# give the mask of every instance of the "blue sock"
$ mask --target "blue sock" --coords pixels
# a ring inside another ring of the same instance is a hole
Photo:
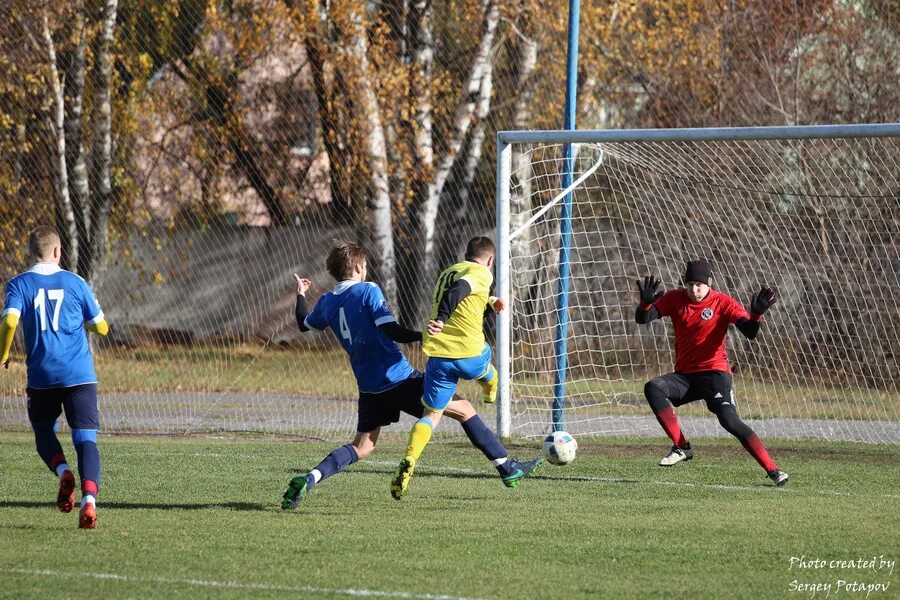
[[[308,488],[312,488],[317,483],[333,475],[342,471],[358,460],[358,457],[355,450],[351,444],[346,444],[334,450],[307,475],[307,482]]]
[[[513,470],[512,461],[507,460],[508,456],[508,452],[493,432],[488,428],[477,414],[463,422],[462,427],[472,444],[482,451],[485,456],[492,462],[500,473],[505,476],[511,474]]]
[[[52,424],[32,424],[35,439],[36,449],[40,457],[50,470],[56,473],[56,465],[66,462],[64,457],[62,448],[56,434],[56,423]]]
[[[97,430],[75,429],[72,432],[72,438],[78,458],[78,469],[82,484],[83,489],[86,487],[93,490],[95,496],[100,484],[100,457],[96,442]],[[85,483],[87,482],[93,482],[93,486]]]

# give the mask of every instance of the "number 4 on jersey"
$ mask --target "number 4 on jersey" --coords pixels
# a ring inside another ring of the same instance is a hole
[[[339,324],[341,336],[345,339],[352,345],[352,337],[351,332],[348,325],[343,306],[339,310]]]

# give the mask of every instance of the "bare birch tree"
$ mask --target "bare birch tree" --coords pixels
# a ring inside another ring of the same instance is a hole
[[[18,16],[18,22],[34,46],[44,51],[49,101],[51,108],[49,128],[53,136],[54,160],[54,209],[55,221],[63,242],[63,265],[92,282],[104,260],[108,240],[109,216],[113,195],[111,178],[112,158],[111,58],[118,0],[104,0],[98,17],[99,31],[93,51],[93,109],[90,120],[86,120],[83,113],[86,70],[86,34],[87,8],[81,3],[57,14],[49,3],[39,10],[41,44],[32,33],[32,23]],[[73,19],[74,46],[59,53],[51,17],[60,20]],[[85,129],[92,124],[91,170],[87,166],[85,145]]]
[[[499,4],[494,0],[484,0],[478,46],[463,87],[461,98],[455,109],[442,155],[435,157],[432,127],[434,108],[430,94],[420,90],[421,86],[431,87],[432,67],[434,54],[433,13],[431,2],[426,0],[411,3],[408,31],[413,62],[415,66],[410,93],[416,101],[416,121],[419,127],[415,130],[413,155],[416,161],[413,170],[423,179],[414,184],[407,229],[412,234],[413,240],[401,255],[401,273],[408,283],[404,288],[410,296],[400,299],[401,314],[409,320],[417,321],[426,307],[423,299],[427,295],[436,267],[435,231],[443,190],[456,163],[474,117],[483,78],[487,72],[499,20]]]
[[[109,239],[109,228],[111,205],[113,201],[113,194],[111,177],[112,163],[112,124],[111,91],[112,49],[118,4],[118,0],[104,0],[100,21],[101,29],[96,44],[93,75],[94,91],[93,123],[94,127],[93,147],[91,159],[92,178],[95,183],[94,193],[90,197],[90,237],[83,260],[79,262],[79,270],[84,278],[92,282],[103,270]]]
[[[374,252],[375,263],[379,277],[391,306],[396,306],[397,289],[392,222],[391,199],[389,186],[386,138],[380,106],[369,57],[368,38],[362,14],[356,14],[353,19],[353,38],[352,49],[359,72],[356,104],[362,114],[368,188],[366,219],[370,250]]]

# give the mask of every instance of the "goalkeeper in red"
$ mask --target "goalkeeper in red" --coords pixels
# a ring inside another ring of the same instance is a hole
[[[661,460],[660,466],[670,466],[693,458],[693,450],[681,430],[673,408],[702,399],[724,429],[736,437],[778,487],[788,482],[788,474],[779,469],[758,437],[737,415],[732,384],[732,377],[726,351],[726,336],[729,325],[733,325],[751,341],[758,333],[763,315],[775,302],[775,292],[764,286],[752,300],[749,313],[732,297],[711,288],[712,274],[710,264],[702,259],[688,262],[684,278],[685,287],[664,293],[658,291],[660,279],[650,276],[636,282],[640,295],[640,303],[636,310],[635,319],[638,324],[646,324],[663,317],[672,318],[675,336],[675,372],[657,377],[644,386],[645,395],[657,419],[673,443],[670,453]]]

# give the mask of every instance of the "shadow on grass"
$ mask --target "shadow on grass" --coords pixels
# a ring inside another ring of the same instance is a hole
[[[269,505],[257,503],[237,502],[205,503],[169,503],[121,502],[112,501],[99,504],[102,509],[120,509],[127,510],[150,509],[201,510],[222,509],[240,511],[271,511],[274,505]],[[30,501],[0,501],[0,508],[51,508],[55,510],[53,503]]]
[[[540,471],[543,467],[539,467],[538,471],[528,475],[527,480],[559,481],[591,483],[614,483],[629,484],[652,483],[638,479],[628,478],[557,475],[549,475]],[[415,478],[428,477],[469,480],[499,480],[499,474],[484,472],[463,472],[456,470],[431,469],[424,467],[415,471]],[[395,473],[393,468],[372,464],[355,464],[347,471],[353,473],[383,475],[389,478]],[[306,471],[288,470],[292,473],[304,473]]]
[[[704,489],[761,489],[766,488],[775,489],[767,479],[763,478],[759,481],[724,481],[669,480],[652,478],[645,479],[629,477],[553,474],[552,467],[541,466],[538,471],[528,476],[526,481],[560,482],[590,485],[641,485],[664,486]],[[427,467],[415,471],[416,478],[442,478],[466,480],[497,480],[500,476],[485,472],[462,472],[454,470],[429,469]],[[374,464],[357,463],[350,468],[349,472],[390,477],[395,471],[391,468]],[[305,473],[305,471],[290,469],[291,473]]]
[[[415,470],[415,477],[436,477],[456,479],[497,479],[499,476],[495,474],[469,472],[428,470],[428,468],[423,468]],[[395,469],[390,467],[357,463],[349,468],[346,472],[350,473],[383,475],[389,478],[394,475]],[[308,473],[308,470],[293,469],[286,469],[286,473],[302,475]],[[535,478],[540,476],[533,475],[528,478]]]

